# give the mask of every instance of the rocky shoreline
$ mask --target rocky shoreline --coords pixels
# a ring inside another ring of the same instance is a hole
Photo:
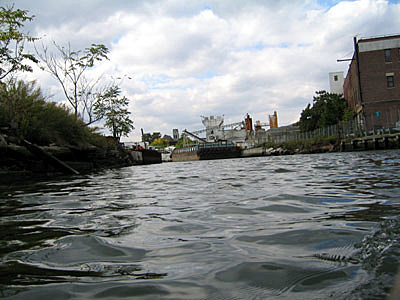
[[[161,162],[161,158],[155,157],[155,153],[146,153],[152,150],[135,151],[127,149],[114,140],[110,140],[110,143],[106,146],[99,147],[88,144],[79,146],[75,145],[57,145],[41,146],[35,145],[25,140],[19,140],[14,137],[0,134],[0,182],[12,182],[16,180],[20,180],[38,178],[47,178],[56,176],[84,174],[106,169]],[[306,154],[341,151],[335,144],[329,143],[321,145],[309,145],[306,147],[291,149],[285,146],[269,147],[265,146],[248,149],[243,149],[241,157],[270,156],[301,154]]]
[[[115,141],[111,139],[107,146],[94,146],[90,144],[82,145],[58,145],[40,146],[34,145],[25,140],[19,141],[15,137],[0,134],[0,183],[28,179],[47,178],[56,176],[93,173],[100,170],[146,164],[161,163],[161,154],[155,151],[146,149],[140,150],[127,149]],[[323,142],[303,144],[299,143],[294,144],[268,145],[242,150],[241,157],[277,156],[286,155],[323,153],[343,151],[341,144],[337,139]]]
[[[91,145],[78,146],[72,145],[62,145],[38,146],[25,141],[18,141],[13,137],[0,134],[0,182],[9,181],[27,178],[60,176],[58,175],[88,173],[103,169],[124,167],[139,164],[133,153],[116,143],[112,143],[105,147],[98,147]]]
[[[291,149],[281,146],[275,147],[259,147],[248,149],[244,149],[242,152],[242,157],[270,156],[292,155],[297,154],[313,154],[317,153],[336,152],[341,151],[337,145],[330,143],[326,144],[320,145],[312,145],[308,147]]]

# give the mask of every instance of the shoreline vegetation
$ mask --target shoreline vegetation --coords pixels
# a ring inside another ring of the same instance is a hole
[[[138,161],[133,154],[119,144],[120,136],[127,136],[134,128],[128,108],[130,100],[126,97],[120,87],[123,79],[116,79],[109,73],[111,79],[90,76],[89,71],[103,61],[108,60],[109,49],[104,44],[94,44],[82,50],[72,49],[70,43],[51,41],[44,42],[40,37],[36,37],[24,32],[25,23],[33,21],[34,17],[26,10],[17,9],[13,6],[0,6],[0,181],[63,174],[79,174],[83,172],[92,172],[99,169],[131,165]],[[61,86],[62,96],[54,101],[45,96],[35,81],[19,80],[21,72],[38,72],[37,66],[42,71],[48,73]],[[93,126],[97,121],[111,133],[112,137],[103,136],[98,128]],[[26,47],[29,43],[31,51]]]
[[[92,172],[100,169],[132,165],[136,162],[130,151],[123,148],[119,143],[118,138],[104,136],[99,133],[97,128],[87,126],[80,118],[76,118],[73,112],[65,106],[47,100],[42,94],[40,88],[36,87],[35,82],[11,81],[7,83],[0,83],[0,174],[2,181],[22,178],[37,177],[46,177],[64,174],[72,174]]]

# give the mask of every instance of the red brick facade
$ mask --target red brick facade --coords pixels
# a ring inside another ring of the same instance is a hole
[[[350,65],[347,75],[345,79],[343,89],[344,87],[344,97],[347,101],[349,105],[350,108],[355,112],[360,109],[359,108],[360,104],[359,94],[357,74],[356,64],[352,62]],[[355,58],[353,55],[353,60],[354,62]]]
[[[347,74],[344,85],[344,97],[348,101],[349,105],[357,114],[360,121],[365,127],[368,130],[386,127],[392,127],[397,125],[400,118],[400,36],[385,37],[359,40],[356,44],[357,49],[358,47],[359,77],[358,75],[356,53],[354,55]],[[358,77],[360,78],[361,94],[359,91]]]

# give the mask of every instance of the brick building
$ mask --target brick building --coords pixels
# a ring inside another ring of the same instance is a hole
[[[347,75],[344,82],[344,96],[353,110],[356,114],[360,125],[364,128],[368,130],[387,127],[393,127],[399,124],[400,116],[400,35],[378,37],[358,40],[354,37],[354,47],[355,49]]]

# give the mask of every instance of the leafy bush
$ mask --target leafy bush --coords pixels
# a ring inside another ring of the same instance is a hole
[[[97,132],[100,129],[96,127],[88,127],[89,131],[90,134],[87,137],[87,142],[91,144],[92,145],[103,148],[113,148],[115,145],[115,141],[111,141],[103,135]]]
[[[160,148],[164,148],[168,146],[169,146],[169,144],[168,140],[167,140],[163,138],[158,138],[154,140],[151,144],[151,146],[152,146]]]
[[[55,102],[47,102],[40,89],[34,82],[28,82],[11,80],[7,83],[0,86],[0,122],[1,126],[9,128],[10,134],[14,135],[20,139],[26,139],[34,143],[41,145],[47,145],[53,143],[78,145],[87,142],[92,133],[88,127],[84,126],[83,122],[76,118],[65,106],[56,104]]]

